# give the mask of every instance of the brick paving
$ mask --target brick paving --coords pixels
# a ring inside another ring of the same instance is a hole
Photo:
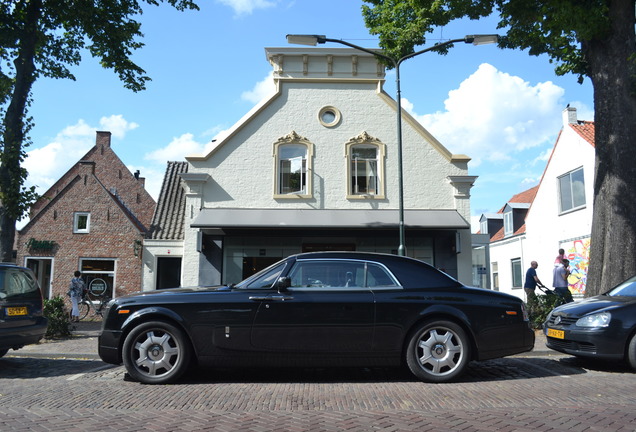
[[[125,381],[123,367],[106,365],[95,357],[97,328],[80,323],[74,337],[68,341],[55,341],[13,352],[0,360],[0,431],[255,431],[512,431],[516,432],[539,431],[636,431],[636,374],[621,365],[601,364],[549,353],[538,344],[535,351],[519,356],[472,364],[462,382],[434,385],[419,382],[401,369],[251,369],[193,370],[179,384],[152,386]]]

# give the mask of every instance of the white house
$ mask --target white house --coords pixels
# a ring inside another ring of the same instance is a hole
[[[577,120],[576,108],[568,107],[563,112],[563,127],[557,139],[539,185],[515,196],[495,215],[485,214],[481,216],[481,233],[490,233],[490,267],[492,288],[524,298],[525,294],[522,288],[526,271],[533,260],[538,262],[537,276],[545,285],[552,286],[552,273],[558,250],[563,247],[573,269],[569,282],[574,297],[584,294],[589,255],[592,215],[595,152],[594,143],[594,122]]]
[[[564,126],[558,138],[541,180],[540,186],[526,219],[527,230],[529,234],[526,263],[529,267],[530,261],[535,260],[541,265],[537,271],[540,279],[551,287],[553,265],[559,249],[563,248],[572,268],[572,274],[569,279],[569,287],[575,297],[584,294],[587,275],[593,210],[593,194],[595,165],[594,122],[577,120],[576,108],[568,107],[563,113]]]
[[[187,157],[187,172],[180,173],[185,189],[183,240],[174,239],[168,244],[157,243],[144,253],[145,275],[144,289],[155,289],[158,259],[167,256],[167,248],[182,252],[181,285],[233,283],[288,255],[305,251],[332,250],[351,250],[396,253],[399,245],[399,192],[395,101],[383,91],[385,68],[372,55],[346,48],[266,48],[266,55],[274,70],[275,93],[246,114],[209,154]],[[425,260],[469,285],[472,281],[469,190],[477,177],[468,175],[468,157],[451,153],[407,113],[403,111],[403,191],[406,255]]]

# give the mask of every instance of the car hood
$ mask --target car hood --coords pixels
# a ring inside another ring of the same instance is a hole
[[[609,310],[631,304],[636,303],[636,297],[620,296],[611,297],[606,295],[600,295],[598,296],[592,297],[579,301],[565,304],[555,309],[554,312],[570,315],[581,316],[594,312]]]
[[[147,298],[151,297],[154,299],[161,297],[167,297],[180,294],[210,292],[230,291],[232,288],[224,285],[219,285],[217,286],[203,286],[185,287],[138,292],[122,296],[117,297],[118,300],[123,300],[133,298]]]

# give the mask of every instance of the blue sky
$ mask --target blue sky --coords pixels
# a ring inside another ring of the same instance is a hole
[[[360,0],[323,0],[319,1],[281,0],[200,0],[201,11],[179,12],[167,6],[147,7],[141,18],[145,47],[135,53],[134,60],[153,78],[144,92],[134,93],[125,89],[112,71],[103,69],[87,54],[80,66],[73,68],[77,81],[40,79],[33,88],[33,104],[29,113],[34,118],[35,126],[30,135],[33,142],[25,165],[30,173],[28,181],[43,192],[95,144],[95,130],[110,130],[113,134],[112,147],[132,171],[140,170],[150,193],[157,198],[167,160],[183,160],[186,155],[202,153],[212,140],[229,128],[271,91],[271,67],[265,56],[264,47],[288,46],[285,37],[289,33],[320,34],[370,48],[379,46],[363,24]],[[592,84],[587,79],[581,86],[574,75],[558,77],[547,57],[531,57],[526,52],[498,49],[495,45],[476,46],[457,44],[446,56],[427,53],[404,62],[400,68],[403,105],[452,152],[470,155],[469,174],[480,176],[472,190],[471,207],[473,216],[496,211],[512,196],[537,184],[562,124],[561,113],[568,103],[577,108],[579,119],[593,120]],[[431,34],[426,45],[471,34],[496,34],[496,19],[453,23]],[[394,73],[387,74],[385,90],[395,98]]]

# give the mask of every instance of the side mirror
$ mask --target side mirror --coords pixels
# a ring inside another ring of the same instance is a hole
[[[280,277],[277,281],[276,286],[279,292],[283,292],[288,290],[287,289],[291,286],[291,278],[287,277]]]

